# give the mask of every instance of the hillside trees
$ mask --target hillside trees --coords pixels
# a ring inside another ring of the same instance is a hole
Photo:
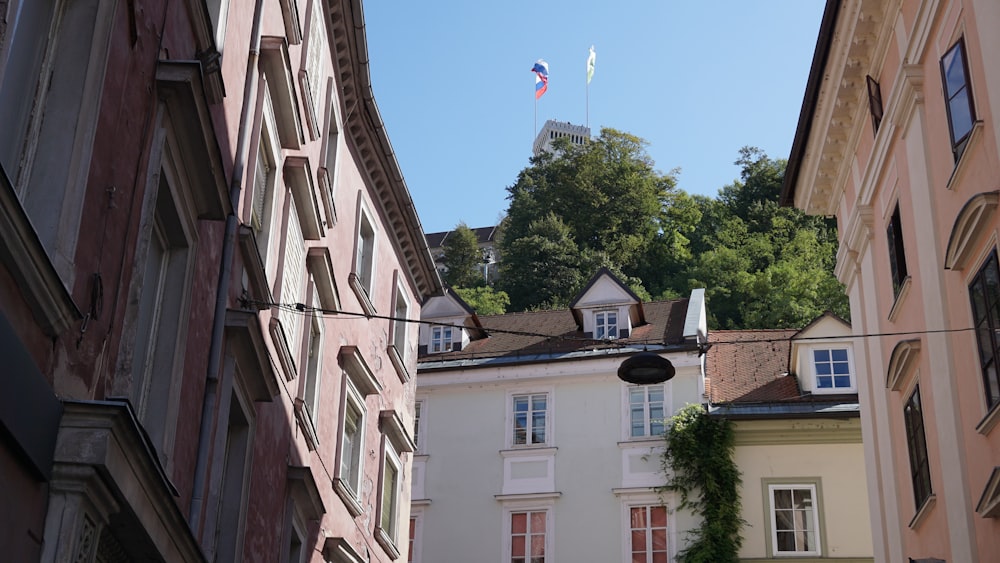
[[[460,222],[447,236],[442,245],[444,252],[444,263],[447,269],[442,276],[444,282],[451,287],[457,287],[470,288],[480,284],[482,277],[480,267],[482,260],[482,256],[476,235],[464,222]]]
[[[645,150],[646,142],[633,135],[605,128],[595,140],[583,145],[559,144],[556,153],[536,156],[508,190],[509,206],[500,237],[501,273],[498,286],[509,294],[511,310],[566,306],[596,269],[604,265],[621,277],[640,297],[671,298],[687,296],[692,288],[705,287],[712,328],[778,328],[802,326],[827,309],[848,318],[847,299],[833,273],[837,244],[834,220],[816,217],[777,204],[786,161],[772,159],[759,149],[745,146],[739,153],[740,178],[720,190],[718,198],[687,194],[676,187],[675,173],[659,173]]]

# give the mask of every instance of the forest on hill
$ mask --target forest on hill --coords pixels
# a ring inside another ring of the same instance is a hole
[[[599,136],[580,146],[560,140],[554,152],[535,156],[507,190],[509,205],[496,237],[501,272],[495,283],[487,285],[477,268],[482,259],[474,233],[461,222],[445,242],[445,282],[482,314],[566,307],[599,268],[608,267],[645,301],[686,297],[693,288],[706,288],[710,329],[800,328],[828,309],[848,320],[848,299],[833,272],[838,244],[834,218],[809,216],[796,209],[780,206],[778,202],[786,163],[750,146],[740,149],[736,163],[741,168],[740,178],[720,189],[716,198],[689,194],[677,187],[677,171],[661,173],[648,155],[644,139],[605,127]]]

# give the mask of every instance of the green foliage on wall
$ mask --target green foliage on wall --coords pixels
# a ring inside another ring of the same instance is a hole
[[[689,531],[689,544],[678,555],[679,563],[720,563],[737,562],[742,540],[741,529],[743,525],[739,492],[741,481],[740,473],[734,461],[734,429],[731,420],[709,417],[701,405],[688,405],[671,418],[669,428],[665,434],[666,447],[661,459],[661,465],[668,478],[667,484],[660,488],[660,492],[673,492],[680,496],[679,510],[690,510],[701,522],[701,526]]]

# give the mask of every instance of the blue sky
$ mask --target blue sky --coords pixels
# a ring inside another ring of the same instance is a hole
[[[374,95],[425,232],[450,230],[461,220],[472,228],[495,224],[507,208],[506,190],[528,164],[535,133],[534,62],[541,57],[550,64],[549,91],[537,102],[537,128],[549,118],[583,125],[587,118],[586,57],[592,44],[597,54],[596,71],[589,90],[589,124],[595,136],[603,126],[626,131],[648,140],[648,152],[661,172],[679,168],[679,189],[712,196],[740,175],[733,163],[741,146],[754,144],[775,158],[788,158],[824,5],[823,0],[620,0],[558,0],[490,2],[464,0],[398,1],[365,1],[365,17]]]

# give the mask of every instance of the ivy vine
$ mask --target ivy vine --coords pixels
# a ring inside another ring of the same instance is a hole
[[[685,407],[671,417],[665,436],[666,447],[661,459],[661,465],[669,480],[659,491],[677,493],[681,499],[677,509],[690,511],[701,520],[701,525],[689,532],[689,544],[678,555],[679,563],[726,563],[739,561],[738,552],[742,544],[741,528],[745,523],[741,517],[741,502],[739,494],[741,483],[740,473],[734,461],[734,429],[732,421],[709,416],[701,405],[692,404]]]

